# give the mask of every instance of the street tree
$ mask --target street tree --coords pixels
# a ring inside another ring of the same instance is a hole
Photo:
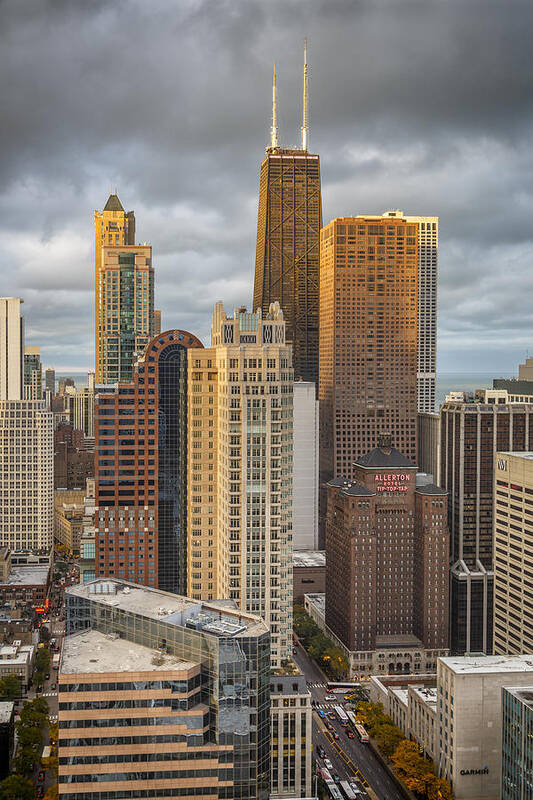
[[[403,740],[398,746],[391,759],[396,773],[408,789],[416,794],[423,796],[425,795],[428,784],[434,775],[432,763],[426,760],[420,753],[416,743],[408,740]]]
[[[0,785],[0,800],[34,800],[35,796],[35,790],[31,782],[26,778],[17,774],[13,774],[4,779]]]
[[[30,748],[19,748],[17,755],[13,760],[12,765],[13,771],[18,774],[27,777],[31,776],[35,767],[39,761],[39,756],[37,752]]]
[[[387,758],[390,758],[397,748],[401,741],[405,738],[403,732],[395,725],[386,722],[375,725],[372,729],[372,736],[375,740],[381,753]]]
[[[17,725],[17,734],[20,747],[34,749],[37,753],[42,746],[43,736],[40,727],[30,726],[22,724]]]
[[[20,678],[15,675],[8,675],[0,681],[0,693],[3,698],[7,698],[8,700],[12,700],[20,696],[21,692],[21,685]]]

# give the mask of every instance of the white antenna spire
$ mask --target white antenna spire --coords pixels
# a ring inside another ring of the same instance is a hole
[[[308,149],[309,132],[308,123],[308,79],[307,56],[307,37],[304,40],[304,74],[303,97],[303,124],[301,130],[301,134],[302,150],[307,151]]]
[[[270,144],[271,148],[277,148],[278,146],[277,110],[277,96],[276,73],[276,64],[274,61],[273,74],[272,101],[272,115],[271,138]]]

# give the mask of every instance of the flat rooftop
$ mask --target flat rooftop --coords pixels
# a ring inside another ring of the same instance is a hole
[[[393,634],[389,635],[376,635],[375,640],[375,646],[376,650],[380,648],[396,648],[401,647],[423,649],[424,646],[420,639],[411,634]]]
[[[434,711],[436,709],[437,701],[437,691],[436,687],[426,687],[422,688],[418,687],[412,687],[410,691],[414,693],[418,697],[427,705],[431,707]]]
[[[182,627],[199,630],[218,637],[231,638],[242,636],[257,636],[268,632],[268,628],[261,618],[241,611],[230,601],[216,601],[208,603],[200,600],[196,601],[183,596],[113,578],[99,578],[86,583],[74,585],[66,590],[65,595],[84,598],[102,605],[119,608],[130,613]]]
[[[528,460],[533,460],[533,452],[529,451],[528,452],[506,451],[497,451],[499,455],[504,455],[514,457],[516,457]]]
[[[441,662],[452,671],[457,674],[493,674],[513,672],[533,672],[533,654],[523,654],[525,655],[503,656],[492,655],[488,656],[481,655],[477,656],[447,657],[440,658]]]
[[[144,646],[107,634],[91,629],[87,629],[65,637],[62,652],[60,675],[82,673],[134,672],[175,670],[188,669],[195,666],[195,662],[186,662],[172,655],[162,654]]]
[[[408,706],[408,690],[401,688],[395,688],[391,689],[391,693],[396,696],[403,705]]]
[[[533,709],[533,685],[530,687],[504,687],[506,691],[510,693],[511,695],[531,709]]]
[[[326,567],[326,555],[324,551],[293,550],[293,567]]]
[[[46,585],[50,568],[48,564],[42,565],[37,564],[33,565],[13,565],[7,581],[1,585],[17,585],[21,586],[26,585]]]
[[[308,593],[303,596],[308,600],[309,604],[310,603],[318,610],[321,615],[325,615],[325,593]]]
[[[14,707],[14,702],[10,701],[0,702],[0,724],[7,724],[11,719],[13,713]]]

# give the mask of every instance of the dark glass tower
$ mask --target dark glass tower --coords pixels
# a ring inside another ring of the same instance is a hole
[[[187,531],[187,353],[190,348],[202,348],[202,344],[193,334],[172,329],[156,337],[148,345],[143,359],[136,363],[132,382],[119,384],[108,394],[98,393],[95,406],[96,544],[96,575],[114,576],[175,593],[186,594]]]
[[[319,241],[322,224],[321,189],[319,156],[308,153],[307,88],[307,63],[304,67],[304,89],[302,143],[301,149],[285,149],[278,146],[276,111],[276,80],[274,72],[273,99],[273,120],[270,145],[261,164],[253,309],[261,308],[265,315],[271,303],[279,301],[286,323],[286,341],[293,343],[293,361],[295,378],[318,383],[318,373]]]

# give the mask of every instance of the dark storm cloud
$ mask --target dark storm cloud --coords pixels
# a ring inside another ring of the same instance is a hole
[[[531,154],[533,65],[530,56],[533,9],[531,2],[449,2],[445,0],[307,0],[300,2],[126,0],[107,2],[3,0],[0,4],[0,67],[2,78],[0,141],[0,213],[2,294],[23,295],[29,342],[41,344],[46,364],[91,366],[92,360],[93,271],[93,210],[104,205],[110,186],[117,186],[124,207],[136,209],[138,240],[153,243],[157,303],[164,309],[163,325],[190,328],[207,342],[212,304],[222,298],[228,307],[250,302],[255,248],[258,170],[269,130],[271,63],[278,61],[280,137],[288,145],[297,143],[300,124],[302,39],[310,37],[311,145],[322,157],[324,221],[337,215],[380,212],[396,206],[411,214],[439,214],[441,221],[439,292],[440,366],[511,371],[531,342],[533,158]]]

